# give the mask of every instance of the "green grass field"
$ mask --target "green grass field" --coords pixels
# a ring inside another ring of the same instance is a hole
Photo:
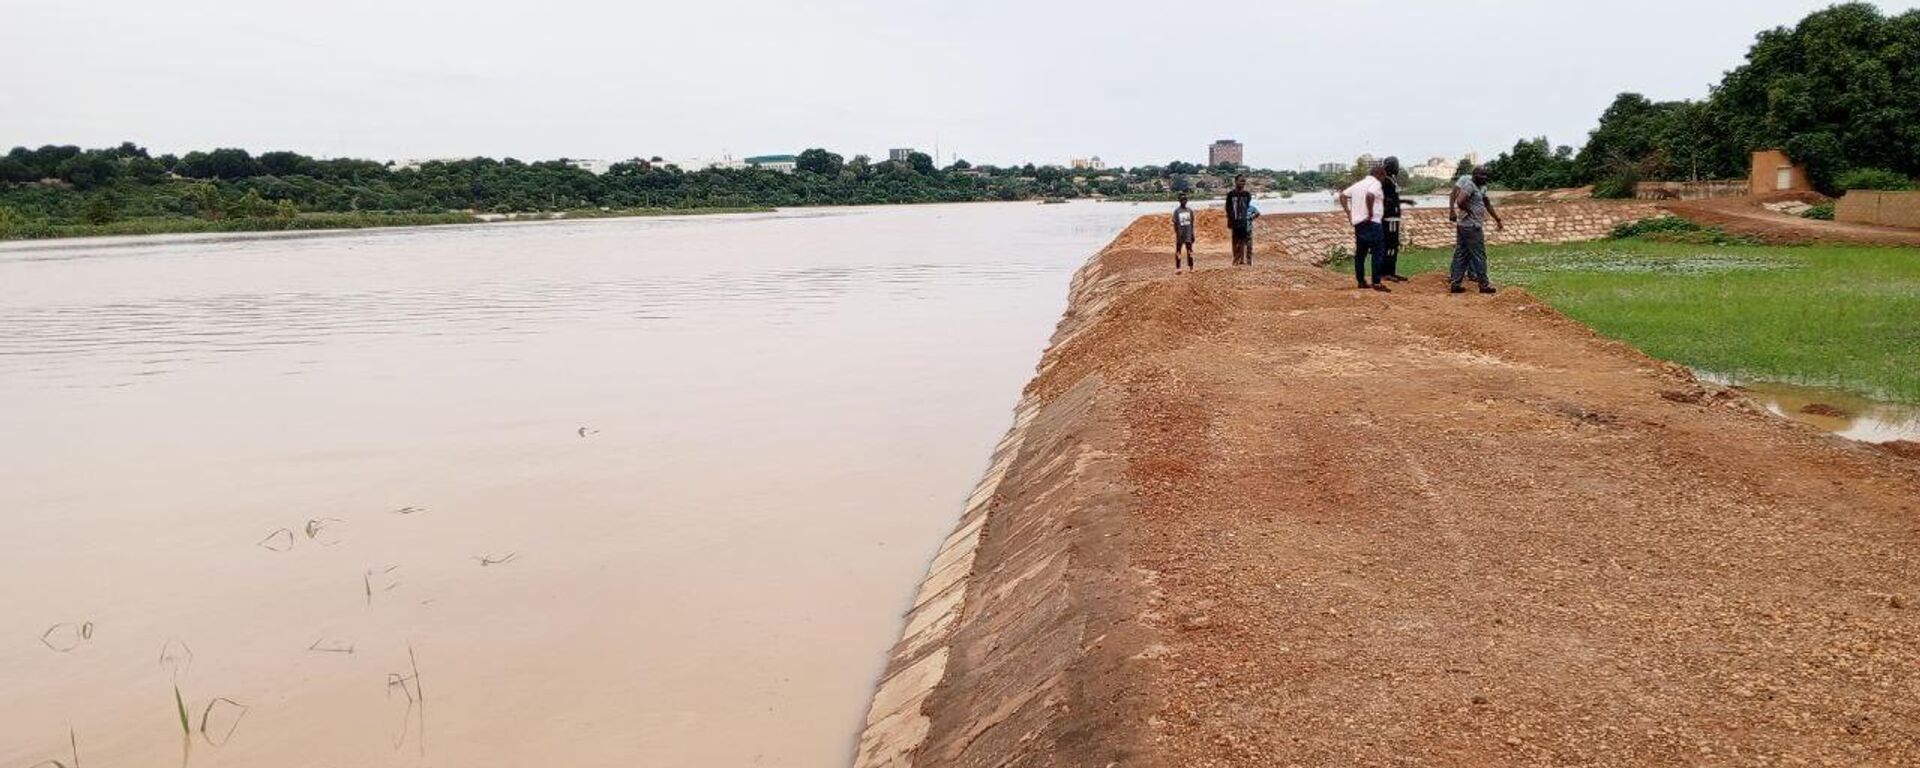
[[[1628,239],[1571,244],[1494,247],[1489,252],[1489,273],[1496,285],[1519,285],[1603,334],[1627,342],[1653,356],[1739,379],[1837,387],[1885,400],[1920,404],[1920,249],[1829,246],[1781,247],[1676,244]],[[1407,274],[1447,270],[1450,250],[1404,251],[1399,272]]]

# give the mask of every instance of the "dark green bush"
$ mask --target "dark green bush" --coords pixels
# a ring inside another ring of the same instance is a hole
[[[1834,219],[1834,203],[1824,203],[1812,207],[1804,211],[1800,215],[1805,218],[1830,221]]]
[[[1857,168],[1839,173],[1835,180],[1835,186],[1842,190],[1906,190],[1914,188],[1914,182],[1902,173],[1878,168]]]
[[[1651,241],[1712,245],[1746,245],[1757,244],[1752,239],[1728,233],[1721,228],[1700,225],[1683,218],[1669,215],[1619,224],[1609,236],[1613,239],[1639,239]]]

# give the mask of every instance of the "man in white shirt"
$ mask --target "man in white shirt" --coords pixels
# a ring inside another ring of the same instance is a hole
[[[1381,282],[1385,276],[1384,249],[1384,189],[1382,182],[1385,172],[1383,166],[1375,165],[1368,174],[1340,193],[1339,200],[1342,209],[1347,212],[1355,230],[1354,268],[1358,288],[1386,292],[1391,290]],[[1373,275],[1370,285],[1367,277],[1367,263],[1371,258]]]

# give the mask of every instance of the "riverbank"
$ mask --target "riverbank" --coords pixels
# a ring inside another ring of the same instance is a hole
[[[378,212],[335,213],[304,213],[287,217],[242,217],[218,219],[183,217],[160,217],[131,219],[99,224],[23,224],[15,230],[0,231],[0,242],[34,240],[155,235],[266,232],[288,232],[478,224],[506,221],[532,221],[769,212],[773,208],[751,207],[685,209],[653,208],[631,209],[589,209],[518,214],[477,214],[462,212],[428,213]]]
[[[1203,239],[1201,272],[1173,277],[1149,216],[1077,274],[1067,311],[994,464],[925,584],[870,711],[856,765],[1354,765],[1416,760],[1431,765],[1783,763],[1898,764],[1911,758],[1920,671],[1920,466],[1909,445],[1869,446],[1775,417],[1744,396],[1600,336],[1520,289],[1452,297],[1432,274],[1391,295],[1351,290],[1348,277],[1286,259],[1231,270],[1216,239]]]

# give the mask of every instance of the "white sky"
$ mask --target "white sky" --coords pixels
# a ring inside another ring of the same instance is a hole
[[[161,152],[228,146],[386,159],[477,155],[553,158],[697,157],[793,152],[809,146],[880,156],[891,146],[939,147],[977,162],[1059,162],[1093,153],[1119,165],[1202,159],[1208,141],[1240,138],[1252,165],[1285,168],[1372,152],[1409,158],[1500,150],[1526,134],[1577,146],[1615,93],[1633,89],[1657,99],[1697,97],[1741,60],[1755,33],[1830,4],[1822,0],[1372,0],[1185,2],[1002,0],[778,0],[459,2],[440,0],[233,1],[229,0],[1,0],[0,146],[135,141]],[[1892,13],[1919,5],[1920,0],[1887,0],[1879,6]]]

